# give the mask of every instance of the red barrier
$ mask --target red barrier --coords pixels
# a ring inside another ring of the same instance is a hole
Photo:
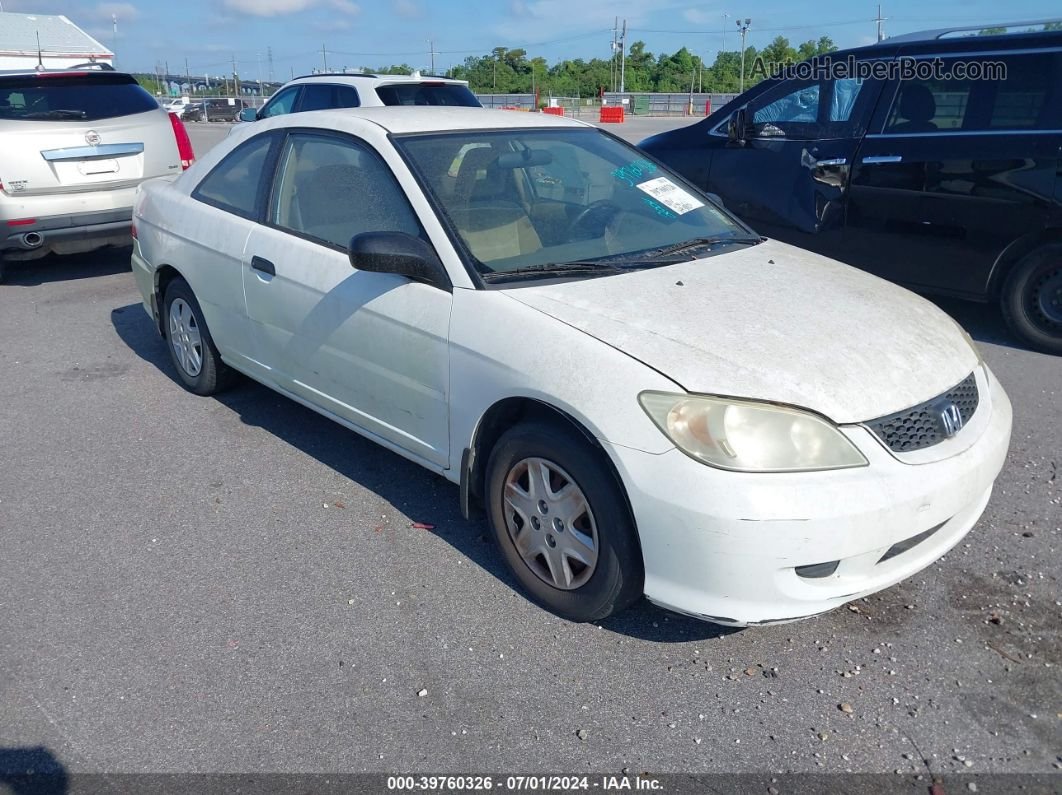
[[[705,104],[705,116],[711,115],[712,111],[712,104],[711,99],[708,99]]]
[[[564,115],[564,111],[563,107],[546,107],[542,109],[543,113],[551,115],[562,116]]]
[[[601,106],[599,121],[602,123],[621,123],[625,121],[625,109],[621,106]]]

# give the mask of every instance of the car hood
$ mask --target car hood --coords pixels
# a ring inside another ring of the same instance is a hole
[[[979,360],[956,323],[931,303],[902,288],[842,264],[773,240],[758,245],[731,249],[705,259],[614,276],[509,288],[506,295],[623,351],[693,392],[768,400],[808,408],[843,424],[877,418],[929,400],[966,378]]]

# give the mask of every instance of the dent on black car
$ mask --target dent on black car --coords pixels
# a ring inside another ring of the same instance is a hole
[[[704,189],[719,195],[727,207],[764,234],[835,258],[913,288],[978,301],[998,301],[1010,328],[1028,345],[1048,353],[1062,353],[1062,32],[1045,25],[1043,31],[980,36],[943,31],[894,38],[873,46],[832,54],[829,61],[878,66],[878,74],[854,77],[820,69],[818,74],[777,78],[760,83],[700,123],[645,139],[642,148]],[[903,74],[895,65],[926,66],[926,74]]]

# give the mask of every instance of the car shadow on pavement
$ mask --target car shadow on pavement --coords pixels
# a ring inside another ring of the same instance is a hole
[[[930,296],[925,296],[950,316],[976,341],[1021,350],[1030,349],[1014,336],[1007,326],[997,305],[963,300],[941,296]]]
[[[244,423],[264,430],[381,497],[410,519],[434,525],[432,532],[472,562],[518,593],[523,593],[498,552],[486,521],[464,519],[460,512],[457,486],[425,469],[249,379],[242,379],[237,386],[213,398],[237,413]],[[643,599],[621,614],[599,623],[607,630],[640,639],[663,643],[704,640],[728,634],[733,630],[664,611]],[[111,322],[119,338],[142,360],[163,372],[176,386],[180,385],[164,344],[139,303],[112,309]]]
[[[5,261],[4,266],[4,278],[0,285],[0,290],[5,286],[37,286],[52,282],[67,281],[111,275],[130,271],[131,246],[125,247],[107,248],[85,253],[65,255],[48,255],[37,260],[23,261]]]
[[[45,746],[25,747],[0,748],[0,791],[9,792],[13,795],[62,795],[69,790],[68,773],[60,761]]]

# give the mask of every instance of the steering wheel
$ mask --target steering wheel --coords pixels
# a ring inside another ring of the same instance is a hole
[[[612,201],[603,199],[593,202],[581,211],[571,222],[569,226],[569,240],[574,241],[587,240],[601,237],[615,216],[620,212],[621,208]]]

